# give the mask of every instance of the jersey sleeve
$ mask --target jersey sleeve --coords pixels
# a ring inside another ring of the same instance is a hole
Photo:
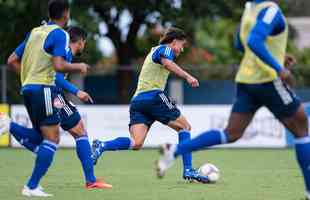
[[[57,72],[56,75],[56,81],[55,79],[56,86],[61,88],[75,95],[78,93],[79,89],[74,85],[67,80],[65,79],[64,74]]]
[[[49,34],[45,42],[44,47],[45,51],[50,54],[54,57],[60,56],[64,58],[66,58],[66,56],[69,50],[69,37],[68,33],[61,29],[56,29],[49,33]]]
[[[152,57],[153,62],[157,63],[158,64],[162,64],[161,59],[161,58],[165,58],[170,60],[173,61],[174,61],[175,57],[175,55],[172,49],[166,45],[163,45],[159,47],[153,52]]]
[[[17,48],[16,48],[14,52],[15,52],[15,53],[18,57],[20,59],[22,58],[25,48],[27,42],[30,34],[28,33],[26,37],[23,42],[19,44]]]
[[[280,72],[282,68],[281,64],[277,62],[277,61],[272,55],[269,51],[265,44],[267,37],[272,35],[276,35],[275,31],[279,31],[279,33],[278,34],[285,30],[285,24],[284,18],[281,11],[280,11],[279,7],[275,6],[272,6],[261,11],[257,17],[257,21],[248,38],[248,45],[251,50],[264,62],[274,69],[278,72]],[[284,27],[282,31],[280,27]],[[284,22],[284,26],[283,25]]]

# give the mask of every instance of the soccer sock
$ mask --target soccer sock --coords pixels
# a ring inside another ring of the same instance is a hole
[[[32,128],[27,128],[16,123],[12,122],[10,124],[10,132],[19,143],[26,148],[31,151],[35,153],[38,149],[38,147],[41,143],[43,140],[43,138],[40,133],[36,130]]]
[[[57,148],[57,144],[56,144],[53,142],[46,140],[44,140],[39,147],[36,158],[35,163],[32,174],[27,184],[27,186],[31,189],[36,189],[42,177],[45,175],[53,160],[54,154]]]
[[[186,153],[182,155],[183,165],[183,171],[185,172],[187,170],[192,169],[192,154],[190,153]],[[180,144],[188,140],[190,140],[191,134],[190,136],[190,132],[185,130],[181,130],[178,135],[179,140],[179,144]]]
[[[113,151],[122,150],[126,150],[130,149],[132,145],[132,141],[131,138],[125,137],[119,137],[113,140],[107,141],[101,143],[101,146],[104,151]]]
[[[228,142],[228,136],[225,132],[217,130],[209,130],[211,131],[207,131],[201,134],[195,138],[191,140],[189,140],[177,145],[177,148],[175,154],[176,157],[184,154],[203,149],[203,148],[211,146],[220,144],[224,144]]]
[[[310,173],[309,169],[310,163],[310,136],[308,136],[304,137],[295,139],[295,148],[297,160],[302,171],[304,179],[306,189],[307,193],[310,193]]]
[[[96,178],[94,174],[94,169],[93,162],[91,156],[91,147],[87,136],[83,136],[75,139],[76,143],[76,151],[79,158],[81,162],[85,178],[86,182],[88,183],[92,183],[96,181]]]

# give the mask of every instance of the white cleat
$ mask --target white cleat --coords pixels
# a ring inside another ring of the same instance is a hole
[[[163,178],[164,176],[166,171],[172,166],[175,159],[174,152],[175,154],[176,149],[176,145],[169,144],[165,144],[161,147],[160,152],[161,156],[159,160],[156,163],[156,169],[158,178]]]
[[[4,133],[8,133],[9,131],[11,120],[9,116],[7,114],[0,112],[0,136],[4,134]]]
[[[310,193],[308,192],[306,192],[306,196],[305,200],[310,200]]]
[[[42,187],[40,186],[38,186],[38,187],[34,189],[30,189],[29,187],[25,186],[24,187],[22,191],[22,195],[29,197],[50,197],[54,195],[50,194],[44,192]]]

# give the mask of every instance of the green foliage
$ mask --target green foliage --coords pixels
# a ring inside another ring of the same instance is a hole
[[[213,60],[212,58],[211,64],[227,64],[238,63],[240,59],[239,52],[234,47],[234,38],[236,33],[236,29],[238,22],[228,19],[219,18],[212,21],[204,19],[197,22],[196,35],[195,40],[196,38],[196,45],[201,48],[208,50],[213,56]]]

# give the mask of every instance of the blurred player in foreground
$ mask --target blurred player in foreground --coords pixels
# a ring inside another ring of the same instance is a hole
[[[190,139],[190,134],[191,126],[175,105],[164,93],[165,88],[168,77],[171,72],[184,79],[193,87],[198,87],[199,83],[196,78],[195,78],[181,68],[174,62],[183,50],[186,43],[186,36],[184,32],[177,28],[170,28],[165,33],[159,42],[159,45],[151,49],[145,60],[140,73],[137,88],[130,104],[130,118],[129,129],[131,137],[119,137],[113,140],[107,141],[103,141],[95,140],[93,143],[93,156],[95,164],[104,151],[126,150],[129,149],[138,150],[142,147],[148,132],[154,122],[158,121],[170,127],[178,132],[179,140],[180,143]],[[207,177],[199,175],[197,171],[192,168],[192,157],[190,153],[183,155],[183,178],[189,180],[194,180],[202,182],[207,182]]]
[[[157,172],[159,177],[163,177],[166,171],[172,164],[176,157],[211,146],[233,142],[241,138],[245,130],[248,126],[257,110],[262,106],[266,106],[283,125],[294,134],[295,138],[297,160],[303,174],[306,188],[306,197],[310,200],[310,138],[308,132],[308,120],[303,106],[300,101],[290,89],[288,85],[292,83],[292,75],[288,69],[284,67],[288,34],[288,26],[285,18],[280,8],[275,2],[258,0],[256,1],[247,3],[242,18],[241,26],[238,38],[237,46],[244,54],[239,70],[236,77],[236,83],[237,89],[236,100],[233,106],[226,129],[222,131],[220,130],[210,130],[205,132],[193,139],[177,145],[173,145],[167,144],[162,147],[162,155],[157,164]],[[286,61],[289,65],[293,63],[289,57]]]

